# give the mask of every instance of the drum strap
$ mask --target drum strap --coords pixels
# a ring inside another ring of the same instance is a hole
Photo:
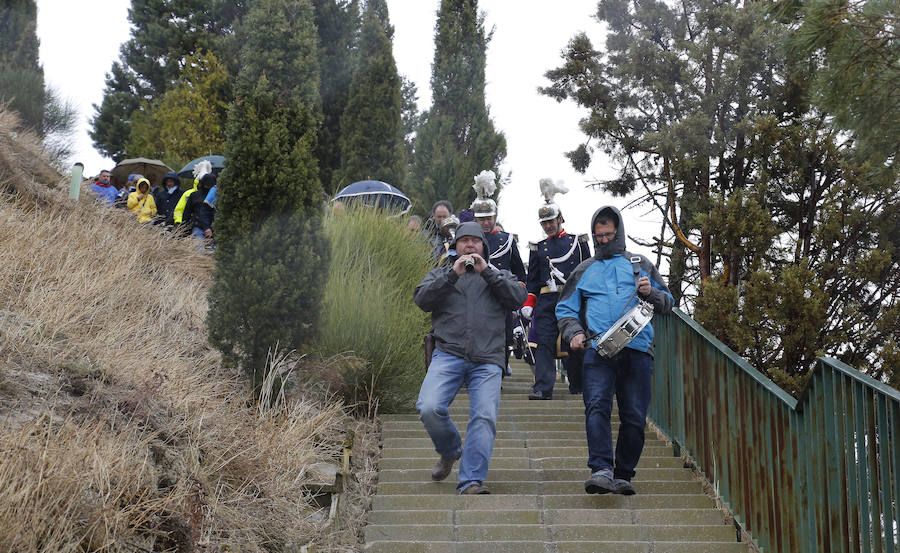
[[[640,277],[640,270],[641,256],[630,256],[629,259],[632,265],[634,277],[635,287],[637,290]]]

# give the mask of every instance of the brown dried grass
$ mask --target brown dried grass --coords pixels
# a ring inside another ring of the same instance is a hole
[[[208,346],[204,321],[212,261],[188,240],[174,239],[136,222],[130,214],[95,204],[86,189],[79,202],[69,202],[61,176],[36,154],[34,138],[22,132],[13,139],[14,117],[0,110],[0,258],[0,482],[0,551],[297,551],[302,544],[319,544],[317,551],[355,549],[359,528],[329,529],[307,493],[307,467],[321,461],[339,462],[343,437],[351,421],[342,406],[312,393],[295,394],[278,410],[258,413],[242,376],[221,367],[219,355]],[[370,474],[349,487],[357,490],[351,502],[364,512]],[[364,428],[359,454],[364,461],[377,446]]]

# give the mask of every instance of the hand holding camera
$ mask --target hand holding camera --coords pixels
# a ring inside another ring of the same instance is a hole
[[[453,269],[460,277],[464,272],[475,273],[481,273],[487,266],[487,264],[481,256],[477,254],[467,254],[459,257],[453,265]]]

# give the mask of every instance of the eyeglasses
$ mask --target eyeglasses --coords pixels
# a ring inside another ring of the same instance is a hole
[[[616,237],[616,233],[614,230],[613,232],[601,233],[592,235],[598,240],[598,241],[604,239],[611,240],[615,238]]]

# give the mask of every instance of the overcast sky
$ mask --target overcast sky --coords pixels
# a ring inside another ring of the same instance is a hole
[[[537,185],[541,177],[565,180],[570,193],[556,197],[566,219],[565,227],[569,232],[588,233],[591,213],[601,205],[612,204],[621,207],[627,202],[585,187],[586,182],[610,177],[615,173],[606,160],[598,157],[585,176],[573,171],[564,154],[584,140],[576,125],[584,113],[570,103],[559,104],[537,93],[537,87],[549,84],[542,74],[560,64],[560,52],[577,32],[586,31],[598,47],[603,45],[603,28],[593,17],[597,0],[567,0],[559,3],[534,0],[480,0],[479,5],[486,15],[486,27],[495,31],[487,53],[487,102],[496,127],[506,135],[508,151],[504,169],[511,172],[512,180],[500,195],[499,218],[509,232],[518,233],[522,247],[529,241],[544,238],[535,214],[543,202]],[[128,0],[95,0],[87,10],[84,3],[70,0],[37,0],[40,53],[46,80],[78,105],[81,121],[73,160],[84,163],[87,176],[114,165],[94,150],[87,133],[88,122],[95,112],[91,105],[101,103],[104,80],[119,52],[119,46],[129,38]],[[440,0],[387,0],[395,29],[394,52],[399,71],[418,84],[420,110],[430,106],[430,78],[436,13]],[[641,209],[624,212],[627,233],[649,240],[659,229],[660,216]],[[649,250],[628,241],[629,250],[650,255]],[[468,206],[454,206],[457,211]]]

